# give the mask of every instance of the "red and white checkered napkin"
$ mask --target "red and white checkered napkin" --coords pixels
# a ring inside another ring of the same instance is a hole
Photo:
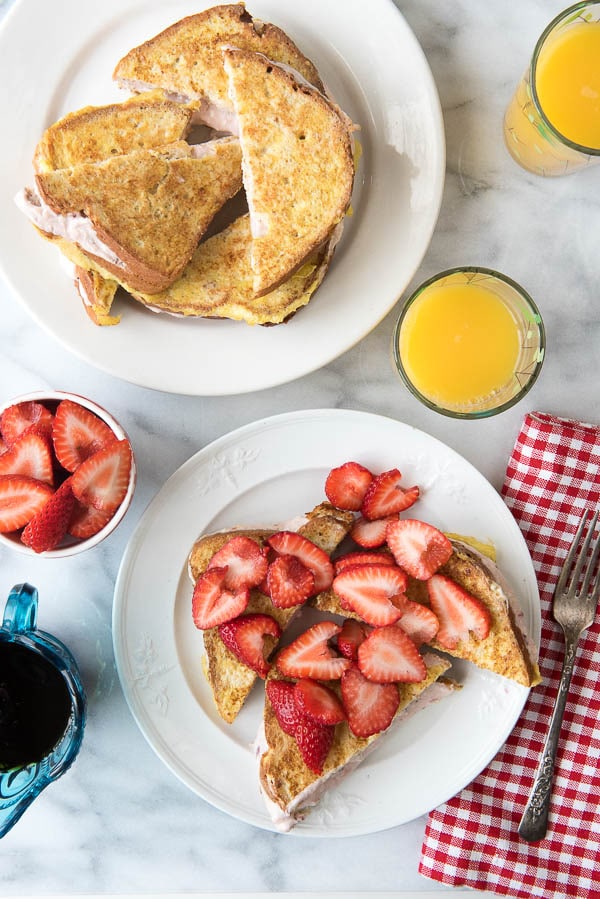
[[[486,770],[455,798],[432,812],[428,819],[419,870],[423,875],[453,886],[464,886],[516,897],[543,897],[547,899],[599,899],[600,889],[600,614],[580,645],[560,740],[548,833],[545,839],[532,845],[518,838],[517,830],[533,781],[558,687],[563,654],[563,637],[550,612],[554,586],[583,510],[600,508],[600,427],[533,412],[526,416],[511,457],[502,492],[526,539],[538,577],[542,610],[540,661],[543,684],[533,689],[515,730]]]

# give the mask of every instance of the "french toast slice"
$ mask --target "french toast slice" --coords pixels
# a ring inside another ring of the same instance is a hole
[[[288,831],[320,801],[325,792],[354,770],[379,744],[382,739],[410,716],[428,704],[450,694],[458,686],[444,677],[451,665],[448,660],[430,652],[423,655],[427,671],[425,678],[417,683],[403,683],[397,685],[400,701],[395,717],[389,727],[368,737],[355,737],[346,721],[336,724],[332,743],[320,774],[315,773],[306,765],[295,739],[281,728],[268,696],[265,696],[264,714],[255,745],[255,750],[258,762],[260,789],[272,819],[278,829]],[[275,671],[268,678],[280,678],[279,674]]]
[[[228,723],[232,723],[240,712],[258,676],[255,671],[237,658],[222,641],[217,628],[213,627],[203,631],[205,655],[203,661],[204,672],[211,689],[218,714]],[[336,509],[328,503],[321,503],[310,512],[297,528],[298,532],[330,555],[349,532],[353,519],[352,515]],[[261,546],[278,530],[274,529],[238,529],[203,536],[193,545],[188,558],[188,571],[193,584],[205,572],[213,556],[234,536],[247,536]],[[276,620],[283,632],[298,612],[298,607],[286,608],[275,608],[269,597],[254,588],[250,594],[250,599],[244,614],[257,613],[268,614]]]

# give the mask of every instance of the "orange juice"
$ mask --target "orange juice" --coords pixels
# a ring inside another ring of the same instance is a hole
[[[558,132],[569,140],[587,148],[600,149],[600,22],[575,22],[558,30],[546,40],[538,56],[535,73],[535,83],[539,104],[546,117]]]
[[[520,351],[520,339],[518,323],[510,309],[497,294],[482,283],[435,283],[418,295],[407,310],[400,331],[398,348],[402,365],[410,382],[426,399],[445,409],[468,410],[488,401],[501,392],[513,379]]]

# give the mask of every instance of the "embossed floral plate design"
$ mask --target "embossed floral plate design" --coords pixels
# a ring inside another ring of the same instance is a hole
[[[169,479],[143,514],[126,550],[116,583],[113,622],[116,661],[125,697],[144,736],[170,770],[198,795],[229,814],[261,828],[274,829],[260,797],[252,744],[261,718],[264,692],[260,682],[233,726],[219,719],[201,669],[202,635],[191,621],[192,586],[187,573],[187,556],[195,540],[204,533],[234,526],[272,526],[303,513],[325,499],[323,488],[328,470],[352,458],[377,471],[399,466],[408,483],[419,483],[423,494],[413,512],[444,530],[494,541],[501,567],[521,600],[528,629],[537,644],[540,626],[539,599],[533,566],[520,531],[497,492],[468,462],[434,438],[399,421],[361,412],[341,410],[313,410],[284,414],[255,422],[224,436],[198,452]],[[372,832],[413,820],[454,795],[482,770],[506,739],[521,712],[527,689],[458,661],[452,670],[464,689],[423,710],[386,738],[359,768],[340,783],[292,834],[312,836],[348,836]]]
[[[115,310],[123,314],[120,325],[108,329],[91,325],[57,250],[39,236],[13,202],[16,194],[33,180],[31,157],[44,129],[66,113],[90,104],[99,105],[127,97],[112,81],[113,67],[126,52],[182,17],[213,5],[217,0],[174,0],[168,3],[112,0],[97,3],[63,0],[60,5],[60,52],[56,52],[56,9],[53,3],[21,0],[8,13],[0,31],[0,60],[11,77],[0,80],[0,116],[10,140],[4,142],[0,181],[0,268],[17,296],[34,320],[71,352],[100,369],[129,382],[164,391],[192,395],[225,395],[249,392],[285,383],[322,367],[357,343],[390,311],[410,281],[426,252],[438,215],[444,185],[445,163],[444,129],[437,90],[425,56],[408,24],[391,0],[370,0],[367,27],[363,0],[254,0],[247,5],[252,14],[283,27],[317,66],[333,97],[360,127],[361,156],[352,202],[353,215],[346,217],[344,233],[324,282],[309,304],[286,325],[274,328],[251,327],[229,321],[190,320],[152,312],[134,301],[116,300]],[[23,62],[23,47],[28,49],[26,66]]]

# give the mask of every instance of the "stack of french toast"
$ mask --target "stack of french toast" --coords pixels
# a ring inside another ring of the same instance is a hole
[[[461,659],[529,688],[540,682],[535,649],[526,633],[516,597],[494,562],[493,547],[480,545],[475,538],[449,535],[413,515],[420,493],[418,485],[406,485],[398,468],[375,474],[360,462],[350,461],[330,470],[324,488],[327,499],[299,520],[277,528],[236,529],[200,536],[189,553],[189,572],[193,586],[191,617],[204,636],[204,669],[219,715],[229,724],[235,720],[256,682],[264,681],[264,713],[255,744],[260,790],[276,827],[286,831],[306,815],[331,785],[355,768],[391,729],[426,705],[461,687],[449,674],[453,658]]]
[[[234,319],[250,324],[273,325],[284,322],[309,301],[328,270],[349,209],[355,173],[352,123],[329,95],[315,67],[281,28],[253,18],[242,3],[214,7],[179,21],[126,54],[115,66],[113,80],[131,95],[123,102],[73,111],[46,129],[33,156],[34,184],[20,192],[16,202],[42,235],[55,243],[72,267],[75,284],[89,317],[98,325],[115,325],[121,319],[112,306],[119,289],[153,311],[185,316]]]

